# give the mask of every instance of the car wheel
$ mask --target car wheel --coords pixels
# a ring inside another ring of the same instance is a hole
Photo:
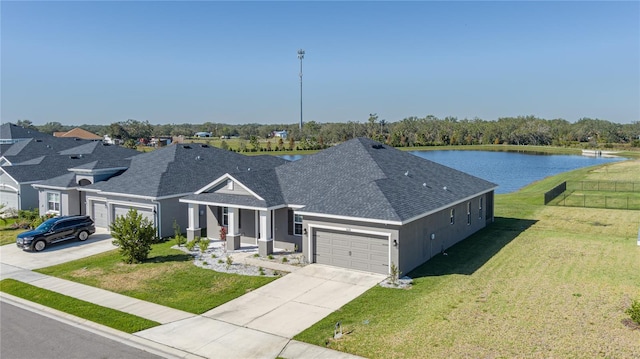
[[[43,240],[38,240],[38,241],[34,243],[33,247],[34,251],[39,252],[45,249],[46,247],[46,242]]]
[[[84,231],[80,231],[77,236],[78,240],[83,241],[87,240],[89,236],[88,232]]]

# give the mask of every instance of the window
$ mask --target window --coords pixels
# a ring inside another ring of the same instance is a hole
[[[479,217],[481,220],[482,216],[483,202],[483,198],[480,198],[479,201]]]
[[[47,192],[47,211],[50,212],[60,213],[60,195],[59,193]]]
[[[302,235],[303,229],[303,223],[302,225],[303,220],[303,216],[298,214],[294,214],[294,235]]]
[[[455,222],[455,209],[451,209],[450,214],[450,224],[452,224],[452,226]]]
[[[228,209],[229,211],[228,207],[222,207],[222,222],[223,226],[228,226],[228,214],[229,216]]]
[[[470,225],[471,223],[471,202],[468,202],[467,209],[467,225]]]

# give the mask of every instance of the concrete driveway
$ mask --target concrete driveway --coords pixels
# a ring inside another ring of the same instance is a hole
[[[19,249],[15,244],[11,244],[0,246],[0,261],[3,265],[0,274],[1,275],[12,267],[31,270],[46,267],[63,263],[82,258],[107,251],[118,248],[111,243],[113,239],[109,233],[105,231],[97,231],[85,241],[70,240],[49,246],[42,252],[29,252]]]
[[[384,275],[362,272],[316,264],[312,264],[209,311],[198,317],[189,318],[139,332],[135,335],[154,341],[206,357],[214,357],[223,353],[225,358],[275,358],[291,338],[360,295],[384,279]],[[331,355],[346,358],[354,356],[336,353]]]

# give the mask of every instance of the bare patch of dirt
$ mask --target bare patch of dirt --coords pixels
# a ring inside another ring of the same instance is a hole
[[[119,292],[131,290],[138,290],[145,287],[147,282],[154,279],[165,276],[168,272],[173,272],[184,265],[180,263],[172,263],[168,265],[166,264],[162,266],[146,266],[130,272],[122,273],[112,273],[101,277],[102,287],[108,290]]]

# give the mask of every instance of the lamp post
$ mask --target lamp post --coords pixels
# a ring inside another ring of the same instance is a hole
[[[300,80],[300,122],[299,127],[301,131],[302,129],[303,121],[303,117],[302,96],[302,80],[303,74],[302,65],[302,61],[304,58],[305,52],[303,49],[299,49],[297,52],[298,59],[300,59],[300,70],[299,74]]]

